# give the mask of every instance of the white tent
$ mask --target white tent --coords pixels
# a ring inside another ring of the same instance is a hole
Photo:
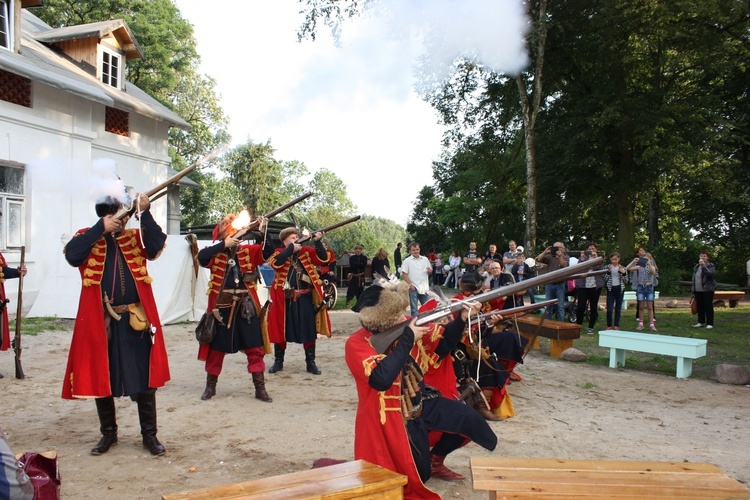
[[[193,258],[190,245],[183,235],[169,235],[166,247],[159,258],[148,263],[149,273],[153,278],[152,285],[162,324],[167,324],[185,321],[197,321],[207,308],[208,271],[200,267],[196,277],[193,265]],[[65,261],[62,250],[69,238],[64,236],[61,241],[57,259],[49,274],[44,278],[37,297],[26,317],[50,317],[75,318],[77,312],[81,285],[79,270],[72,267]],[[206,244],[199,242],[199,249]]]

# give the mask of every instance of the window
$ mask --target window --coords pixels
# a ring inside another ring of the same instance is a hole
[[[106,84],[115,88],[120,88],[121,77],[122,73],[122,57],[109,49],[102,47],[101,50],[102,55],[101,76],[101,81]]]
[[[25,236],[24,211],[25,207],[24,186],[24,169],[0,165],[0,220],[0,249],[4,250],[16,248],[20,248],[24,243]]]
[[[5,49],[12,50],[13,36],[12,30],[13,24],[11,19],[13,14],[12,5],[12,0],[0,0],[0,47]]]
[[[129,113],[112,107],[106,107],[105,114],[105,131],[108,132],[126,137],[129,136]]]

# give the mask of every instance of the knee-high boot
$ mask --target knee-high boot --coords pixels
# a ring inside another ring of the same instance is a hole
[[[255,398],[265,402],[269,402],[269,403],[273,401],[265,389],[264,371],[258,372],[251,372],[253,382],[255,389]]]
[[[317,375],[321,375],[321,370],[316,366],[315,359],[315,343],[313,343],[305,348],[306,371],[313,374]]]
[[[116,412],[114,399],[111,395],[110,397],[96,398],[95,401],[100,424],[100,430],[103,436],[94,448],[91,449],[91,454],[96,455],[100,455],[107,452],[111,446],[117,445],[117,435]]]
[[[285,353],[285,349],[281,348],[279,344],[274,344],[274,354],[275,358],[274,363],[268,372],[272,374],[283,370],[283,365]]]
[[[487,420],[492,421],[498,421],[502,420],[502,418],[494,414],[485,401],[489,402],[492,395],[492,390],[482,390],[482,394],[484,395],[484,398],[478,395],[476,401],[475,409]]]
[[[156,436],[157,430],[157,417],[155,395],[156,389],[150,389],[142,392],[137,395],[137,401],[140,425],[144,448],[148,449],[152,455],[164,455],[166,451],[164,446],[160,443]]]
[[[206,388],[200,398],[202,400],[208,400],[216,394],[216,387],[218,376],[216,375],[207,374]]]

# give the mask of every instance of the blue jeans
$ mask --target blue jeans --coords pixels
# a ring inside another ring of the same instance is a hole
[[[606,310],[607,322],[607,327],[613,327],[611,326],[619,327],[624,291],[621,285],[616,286],[612,286],[610,291],[607,294],[607,306]],[[613,318],[613,312],[614,314],[614,321]]]
[[[409,290],[410,310],[412,318],[418,315],[418,303],[423,304],[427,302],[429,298],[427,294],[419,294],[417,290]]]
[[[545,296],[547,300],[558,298],[558,303],[549,307],[546,314],[546,319],[552,319],[553,311],[556,311],[558,321],[564,321],[565,300],[566,298],[565,287],[566,283],[549,284],[545,285]]]

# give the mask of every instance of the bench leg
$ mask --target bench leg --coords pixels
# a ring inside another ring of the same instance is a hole
[[[610,359],[609,368],[616,368],[619,366],[625,367],[625,360],[626,350],[622,349],[610,348]]]
[[[738,301],[736,300],[729,300],[729,307],[732,308],[736,308],[738,303]]]
[[[551,339],[550,344],[550,356],[554,358],[561,358],[562,352],[571,347],[573,347],[573,340],[559,340]]]
[[[692,365],[693,359],[689,358],[678,357],[677,359],[676,378],[686,378],[690,377],[692,370]]]

